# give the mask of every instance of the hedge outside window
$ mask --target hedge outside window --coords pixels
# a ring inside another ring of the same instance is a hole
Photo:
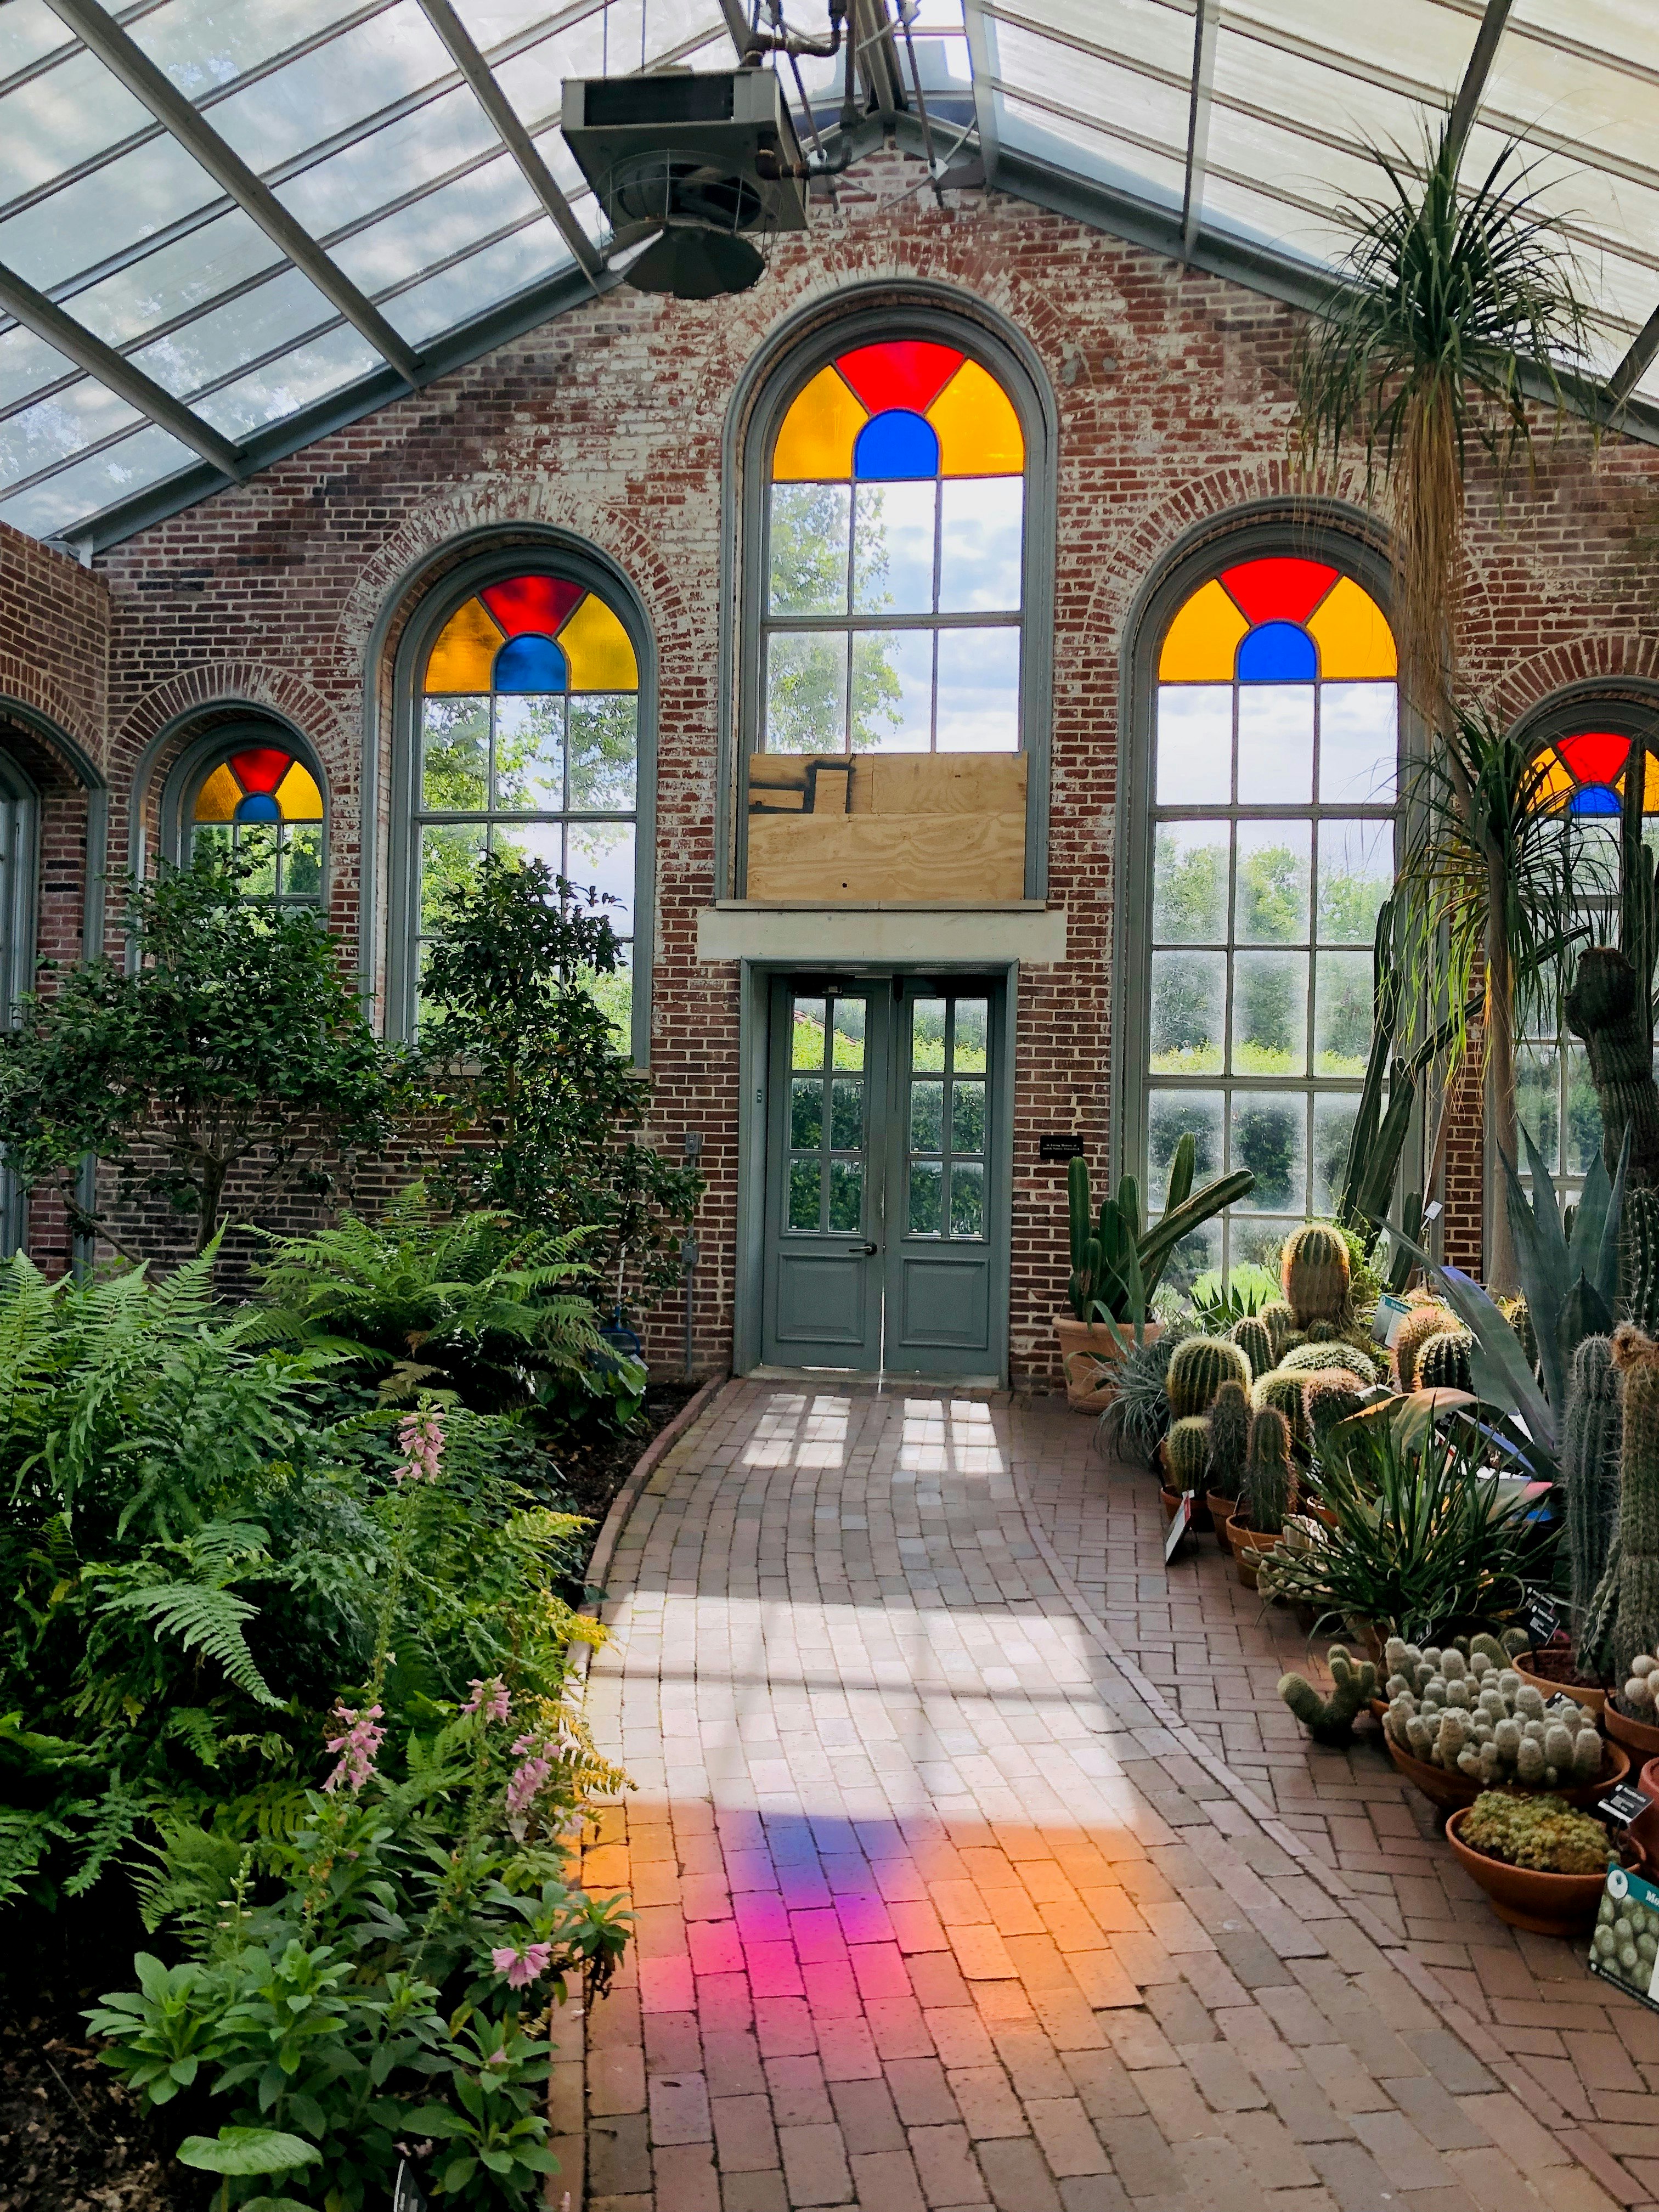
[[[763,629],[762,750],[780,753],[1018,751],[1018,748],[1025,492],[1024,436],[1012,403],[989,371],[954,347],[923,340],[895,340],[852,348],[817,371],[794,398],[780,426],[771,456]]]
[[[1175,1147],[1187,1129],[1196,1137],[1198,1181],[1243,1166],[1257,1177],[1251,1198],[1182,1244],[1171,1280],[1268,1260],[1296,1221],[1329,1211],[1341,1173],[1371,1040],[1371,939],[1394,876],[1400,718],[1394,640],[1380,609],[1354,580],[1311,559],[1271,557],[1243,562],[1194,590],[1170,623],[1158,660],[1152,782],[1152,929],[1143,1173],[1149,1209],[1161,1206]]]
[[[189,825],[189,855],[213,848],[255,863],[244,885],[244,895],[295,906],[320,904],[323,889],[325,807],[318,781],[302,761],[280,746],[242,744],[212,766],[197,788]]]
[[[417,963],[437,922],[444,892],[469,875],[485,850],[522,860],[541,859],[552,872],[614,899],[605,909],[624,950],[623,969],[595,985],[625,1043],[629,1033],[637,789],[637,659],[625,628],[609,604],[582,585],[552,574],[527,574],[486,585],[451,616],[431,649],[421,688],[419,783],[416,819]]]

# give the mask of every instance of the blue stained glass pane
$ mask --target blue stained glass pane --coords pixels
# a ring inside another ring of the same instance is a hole
[[[1570,811],[1575,815],[1591,816],[1617,816],[1620,811],[1620,802],[1617,794],[1606,785],[1594,785],[1583,787],[1571,800]]]
[[[1240,682],[1274,683],[1314,681],[1317,673],[1314,642],[1298,625],[1275,621],[1258,627],[1249,633],[1239,646],[1237,659],[1237,679]]]
[[[854,448],[854,477],[866,480],[901,480],[937,477],[940,465],[938,438],[931,425],[920,415],[906,410],[889,410],[872,418],[860,433]]]
[[[270,793],[255,793],[245,795],[238,801],[234,817],[237,823],[275,823],[282,819],[277,800]]]
[[[526,633],[510,640],[497,653],[494,665],[493,685],[497,692],[510,694],[562,694],[567,690],[568,679],[564,654],[550,638]]]

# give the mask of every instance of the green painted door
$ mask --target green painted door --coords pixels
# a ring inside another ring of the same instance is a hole
[[[996,1375],[1005,1365],[1008,1203],[999,1152],[1001,983],[887,977],[774,982],[771,996],[763,1358],[768,1364],[932,1375]]]

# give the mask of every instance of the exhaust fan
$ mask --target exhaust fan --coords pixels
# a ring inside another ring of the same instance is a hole
[[[563,88],[562,126],[565,138],[611,224],[613,255],[649,240],[624,271],[626,282],[642,290],[698,300],[747,289],[765,265],[755,237],[806,228],[806,182],[799,143],[775,75],[765,70],[744,69],[717,73],[666,71],[635,76],[567,81]]]

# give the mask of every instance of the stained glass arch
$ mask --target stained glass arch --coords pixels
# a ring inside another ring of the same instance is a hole
[[[186,861],[209,849],[252,863],[244,895],[289,906],[320,907],[325,893],[328,812],[325,780],[315,756],[290,731],[261,725],[208,738],[185,752],[173,779],[176,830],[169,841],[178,859]]]

